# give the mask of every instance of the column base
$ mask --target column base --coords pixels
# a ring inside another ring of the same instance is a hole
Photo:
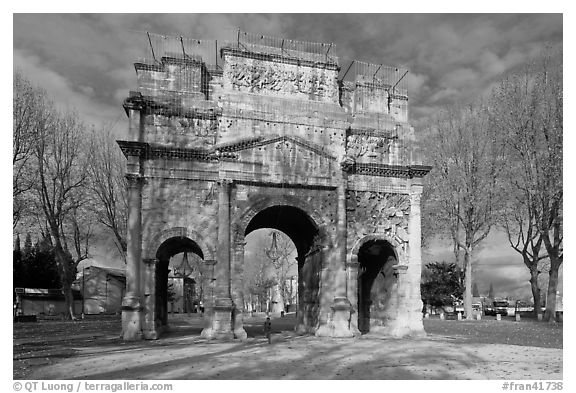
[[[426,333],[423,327],[422,321],[416,321],[409,318],[400,318],[396,320],[388,320],[385,325],[377,326],[371,326],[370,330],[367,334],[370,336],[374,335],[378,336],[398,338],[411,337],[425,337]]]
[[[230,298],[222,298],[216,299],[211,316],[211,321],[209,321],[209,325],[202,330],[201,337],[210,339],[223,340],[230,340],[235,338],[235,334],[233,328],[233,314],[234,306]],[[241,331],[237,332],[241,335]]]
[[[122,301],[122,331],[121,335],[124,340],[128,341],[141,340],[143,336],[142,326],[143,308],[140,303],[140,298],[133,294],[127,294]]]
[[[333,305],[331,306],[332,312],[332,319],[327,323],[322,325],[316,330],[315,335],[321,337],[350,338],[360,336],[360,332],[351,321],[351,312],[352,308],[347,298],[334,298]]]

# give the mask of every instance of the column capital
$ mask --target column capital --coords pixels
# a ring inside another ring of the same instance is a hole
[[[205,260],[204,259],[203,264],[210,266],[216,265],[217,263],[217,261],[215,260]]]
[[[144,264],[149,265],[155,265],[158,261],[158,259],[154,258],[145,258],[142,260]]]
[[[131,173],[127,173],[126,172],[125,177],[127,179],[128,187],[134,187],[141,186],[144,182],[144,177],[139,174]]]
[[[419,190],[412,190],[409,195],[410,195],[410,201],[411,205],[420,204],[421,202],[421,189]]]
[[[406,265],[402,265],[398,264],[391,267],[394,271],[395,276],[396,275],[401,274],[405,274],[408,268],[408,266]]]
[[[233,186],[234,180],[226,178],[222,178],[218,180],[217,179],[217,183],[222,186],[229,187]]]
[[[417,195],[419,196],[422,194],[423,190],[423,185],[419,184],[411,184],[409,188],[409,193],[412,198],[413,195]]]
[[[343,172],[344,176],[345,176],[349,173],[351,173],[356,163],[356,162],[355,158],[349,155],[345,155],[340,162],[340,167]]]

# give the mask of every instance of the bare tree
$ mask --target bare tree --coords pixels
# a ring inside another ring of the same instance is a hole
[[[249,261],[249,269],[244,272],[244,291],[250,295],[252,309],[269,311],[266,306],[266,305],[270,300],[270,291],[276,281],[270,277],[268,261],[265,258],[263,249],[260,249],[253,261]]]
[[[34,87],[18,69],[13,75],[13,229],[17,226],[30,202],[28,192],[34,183],[35,177],[30,163],[34,148],[34,138],[37,128],[42,122],[44,117],[49,116],[46,105],[47,101],[46,94],[42,89]]]
[[[109,129],[105,129],[98,131],[92,131],[92,148],[88,168],[89,178],[87,185],[91,195],[93,211],[97,221],[114,235],[114,242],[119,253],[125,261],[127,245],[126,238],[127,213],[126,182],[124,174],[124,158],[119,148],[115,143],[115,139]]]
[[[296,264],[296,260],[294,256],[295,247],[289,237],[278,231],[271,231],[270,234],[271,240],[270,245],[265,251],[267,257],[275,270],[276,281],[280,295],[282,299],[282,309],[286,310],[286,300],[292,300],[292,290],[291,281],[289,281],[291,268]]]
[[[69,318],[74,318],[73,299],[71,285],[75,278],[77,264],[87,256],[88,235],[83,242],[79,211],[85,198],[83,192],[87,174],[86,156],[82,148],[86,138],[83,126],[75,115],[70,113],[62,115],[56,112],[54,108],[49,106],[49,115],[38,120],[34,143],[35,169],[39,178],[33,186],[38,203],[42,209],[52,243],[59,272]],[[68,237],[71,232],[76,258],[72,256],[68,246]]]
[[[517,193],[518,189],[513,189],[506,193],[510,198],[504,209],[502,216],[502,225],[506,232],[508,240],[512,248],[521,255],[524,263],[529,270],[531,290],[534,304],[534,315],[541,314],[541,292],[539,282],[539,276],[548,257],[542,244],[543,239],[538,229],[533,209],[522,200],[522,193]],[[512,185],[516,183],[516,177],[512,176],[509,184]]]
[[[495,223],[500,194],[497,174],[503,162],[501,144],[497,143],[497,136],[490,126],[489,110],[486,105],[480,103],[461,107],[457,106],[446,110],[437,116],[433,124],[428,130],[427,159],[434,167],[430,175],[430,183],[432,187],[430,198],[426,204],[434,214],[438,229],[449,235],[453,242],[455,255],[457,259],[462,251],[464,270],[464,306],[467,319],[472,319],[472,267],[475,249],[487,236]]]
[[[495,92],[495,123],[497,128],[505,137],[509,165],[513,168],[508,174],[508,182],[514,190],[519,205],[524,211],[524,221],[517,223],[516,232],[522,232],[521,225],[526,233],[519,243],[531,248],[531,265],[537,264],[540,259],[539,249],[543,243],[550,265],[545,320],[555,321],[556,297],[559,269],[563,261],[563,181],[562,177],[563,133],[563,84],[562,53],[546,50],[536,59],[521,69],[505,78]]]

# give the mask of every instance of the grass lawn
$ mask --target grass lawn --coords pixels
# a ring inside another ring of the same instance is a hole
[[[534,319],[527,319],[517,322],[510,318],[504,318],[500,321],[495,320],[495,318],[485,318],[479,321],[464,321],[432,319],[424,319],[424,326],[427,333],[436,335],[447,336],[457,340],[461,340],[470,343],[481,343],[500,344],[554,348],[563,348],[563,324],[552,323],[554,324],[535,321]]]

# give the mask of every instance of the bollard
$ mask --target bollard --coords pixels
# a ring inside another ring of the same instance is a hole
[[[457,314],[457,320],[460,320],[458,321],[462,320],[462,314],[463,313],[459,312]]]
[[[480,321],[481,319],[481,314],[476,314],[476,320]]]
[[[501,314],[496,314],[496,320],[499,321],[501,320]]]
[[[521,319],[520,314],[516,313],[518,314],[515,314],[515,319],[518,323]]]
[[[543,316],[540,312],[537,316],[537,320],[540,321],[544,320],[543,319]]]
[[[440,319],[443,320],[445,319],[445,317],[444,313],[440,313]]]

